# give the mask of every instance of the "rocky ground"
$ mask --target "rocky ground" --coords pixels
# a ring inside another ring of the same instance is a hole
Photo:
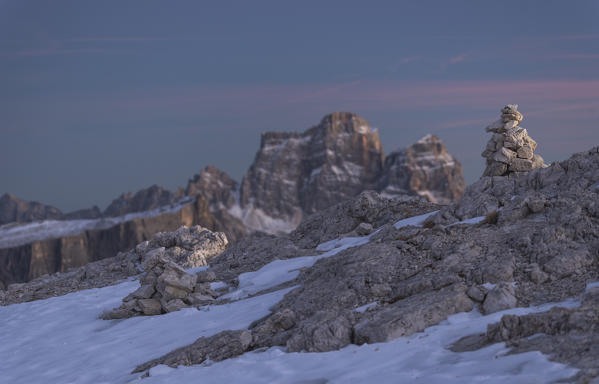
[[[129,278],[139,275],[143,272],[142,264],[151,256],[162,255],[179,268],[192,268],[206,265],[209,258],[219,254],[227,247],[228,242],[225,235],[219,232],[213,232],[198,226],[190,228],[183,227],[173,232],[162,232],[155,234],[151,240],[143,242],[129,252],[121,253],[114,257],[103,259],[66,272],[42,276],[27,283],[10,284],[7,291],[0,290],[0,305],[7,305],[44,299],[63,295],[85,289],[98,288],[112,285]]]
[[[272,310],[273,314],[257,322],[248,331],[226,332],[206,338],[139,367],[136,371],[142,372],[158,364],[199,364],[211,355],[221,360],[257,348],[283,345],[290,351],[331,351],[353,344],[382,342],[421,331],[455,313],[477,309],[485,314],[520,306],[556,302],[571,298],[582,299],[582,306],[574,309],[555,308],[548,312],[520,317],[505,316],[499,324],[492,325],[484,336],[485,343],[509,340],[515,351],[540,350],[551,358],[582,369],[574,381],[585,382],[599,373],[595,348],[598,302],[594,298],[595,290],[585,293],[586,284],[599,280],[599,147],[562,162],[516,177],[485,177],[467,189],[465,196],[459,203],[444,208],[424,221],[423,226],[392,224],[401,217],[392,215],[398,200],[387,200],[375,194],[364,194],[352,202],[342,204],[307,221],[286,240],[290,249],[299,244],[308,248],[334,237],[357,223],[355,216],[379,229],[367,243],[319,260],[312,266],[303,270],[293,283],[300,286],[287,294]],[[405,202],[403,209],[411,215],[431,211],[434,207],[415,201]],[[234,247],[211,261],[212,269],[218,272],[220,263],[241,250]],[[313,224],[320,221],[327,228],[336,228],[330,234]],[[539,333],[547,335],[523,341],[524,337]],[[365,211],[352,217],[356,205]],[[260,267],[254,256],[251,269]],[[366,305],[367,311],[354,311]]]
[[[145,372],[159,364],[174,366],[220,361],[254,350],[280,345],[290,352],[299,351],[322,352],[336,350],[352,344],[385,342],[421,331],[446,319],[453,314],[475,310],[488,314],[512,308],[577,299],[581,305],[521,316],[506,315],[483,334],[474,334],[456,342],[451,348],[457,351],[476,350],[493,343],[506,341],[514,354],[537,349],[555,360],[580,369],[571,382],[589,382],[599,375],[598,332],[599,301],[597,288],[587,288],[588,284],[599,280],[599,151],[598,147],[549,166],[521,174],[485,177],[467,188],[461,201],[442,208],[417,197],[389,199],[371,191],[309,217],[289,236],[254,235],[217,254],[227,243],[219,236],[201,244],[183,229],[171,234],[164,234],[137,247],[135,251],[117,256],[111,264],[100,268],[107,277],[97,283],[83,267],[78,273],[84,277],[70,288],[54,288],[73,278],[47,277],[42,290],[36,288],[36,282],[10,287],[1,299],[6,304],[37,299],[104,284],[142,272],[140,289],[125,298],[121,306],[105,317],[158,316],[188,306],[218,305],[237,300],[248,275],[267,270],[277,263],[296,261],[298,266],[291,277],[241,293],[252,296],[284,288],[293,287],[271,310],[271,314],[254,322],[247,330],[227,330],[197,341],[136,367],[135,372]],[[190,263],[190,259],[208,243],[215,252],[199,257],[200,263]],[[210,268],[198,271],[183,269],[203,264],[207,260]]]

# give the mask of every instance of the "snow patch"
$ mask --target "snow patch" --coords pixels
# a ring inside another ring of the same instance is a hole
[[[225,282],[219,281],[218,282],[214,282],[210,283],[210,289],[213,290],[218,290],[227,288],[228,286]]]
[[[592,282],[587,284],[586,286],[585,293],[590,291],[592,289],[599,287],[599,281],[595,282]]]
[[[189,308],[158,316],[147,316],[108,321],[97,319],[101,312],[119,306],[123,297],[140,287],[138,282],[127,282],[118,285],[97,289],[86,290],[50,299],[0,307],[0,317],[2,324],[0,335],[0,370],[3,382],[35,384],[40,383],[125,383],[136,379],[130,373],[137,365],[163,355],[177,348],[190,344],[199,337],[212,335],[225,330],[246,329],[252,322],[269,314],[272,306],[281,300],[290,288],[233,303],[204,307],[200,310]]]
[[[372,302],[354,309],[352,310],[355,312],[362,313],[369,309],[369,308],[377,306],[379,304],[376,302]]]
[[[465,224],[478,224],[482,222],[485,218],[485,216],[478,216],[480,217],[475,217],[467,219],[448,225],[447,227],[451,227],[456,225]]]
[[[436,211],[430,212],[425,214],[408,218],[400,220],[394,224],[395,228],[399,229],[406,226],[421,226],[426,219],[431,216],[439,212],[438,210]]]

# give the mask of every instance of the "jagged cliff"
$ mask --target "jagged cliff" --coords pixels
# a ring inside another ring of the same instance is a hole
[[[312,213],[354,196],[363,190],[375,188],[376,179],[382,170],[383,151],[378,132],[372,130],[366,121],[354,114],[339,112],[324,116],[320,124],[302,133],[288,133],[270,132],[262,135],[260,148],[251,167],[241,183],[240,203],[242,210],[249,213],[246,217],[257,216],[256,211],[296,226],[304,215]]]
[[[436,203],[446,204],[459,198],[465,187],[460,163],[448,152],[442,141],[435,136],[427,135],[408,148],[395,151],[385,158],[378,131],[371,128],[367,121],[353,113],[337,112],[324,117],[320,124],[302,133],[290,133],[270,132],[262,135],[260,148],[251,167],[242,182],[238,215],[248,227],[269,232],[284,232],[296,226],[305,216],[357,195],[363,190],[377,190],[389,196],[404,195],[420,195]]]

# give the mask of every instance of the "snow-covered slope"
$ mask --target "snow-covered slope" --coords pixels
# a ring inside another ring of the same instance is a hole
[[[8,383],[124,383],[136,380],[139,375],[129,373],[138,365],[192,342],[199,337],[213,335],[224,330],[245,329],[254,321],[270,314],[269,309],[296,287],[282,289],[269,293],[255,295],[294,279],[300,268],[309,267],[320,259],[333,256],[344,250],[368,243],[375,233],[367,236],[340,238],[319,245],[320,255],[273,261],[256,271],[239,275],[239,287],[221,298],[237,300],[226,304],[205,306],[200,310],[190,308],[164,315],[105,321],[97,318],[102,312],[118,305],[123,297],[138,288],[139,283],[132,281],[105,288],[86,290],[51,299],[0,307],[0,319],[3,331],[0,335],[0,381]],[[554,306],[577,307],[577,301],[569,300],[558,304],[548,304],[527,308],[517,308],[484,316],[476,311],[454,315],[440,324],[408,337],[402,337],[386,343],[351,345],[336,351],[320,353],[287,353],[281,346],[258,350],[217,363],[208,361],[198,366],[172,368],[162,365],[154,367],[144,382],[153,383],[215,383],[229,382],[258,383],[312,382],[317,383],[394,383],[403,382],[426,383],[544,383],[571,377],[577,370],[549,360],[539,352],[510,355],[504,344],[495,344],[473,352],[454,353],[447,347],[462,337],[484,331],[487,325],[498,321],[505,314],[523,314],[544,311]],[[430,214],[401,220],[395,224],[396,228],[420,225]]]

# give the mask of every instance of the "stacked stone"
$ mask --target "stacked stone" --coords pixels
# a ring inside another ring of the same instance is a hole
[[[543,159],[540,155],[533,153],[538,145],[528,134],[527,130],[519,126],[524,117],[518,110],[518,105],[514,104],[508,104],[501,111],[501,118],[487,127],[485,131],[493,133],[493,137],[488,141],[485,151],[481,155],[487,159],[487,166],[484,172],[483,176],[515,176],[539,168],[545,167]]]
[[[140,280],[141,286],[135,291],[124,298],[121,306],[105,314],[103,319],[110,319],[127,318],[142,315],[158,315],[179,310],[186,307],[206,305],[214,300],[217,294],[210,289],[210,282],[215,279],[214,273],[209,271],[201,271],[196,274],[189,274],[180,266],[169,259],[163,247],[150,251],[142,266],[146,273]]]

